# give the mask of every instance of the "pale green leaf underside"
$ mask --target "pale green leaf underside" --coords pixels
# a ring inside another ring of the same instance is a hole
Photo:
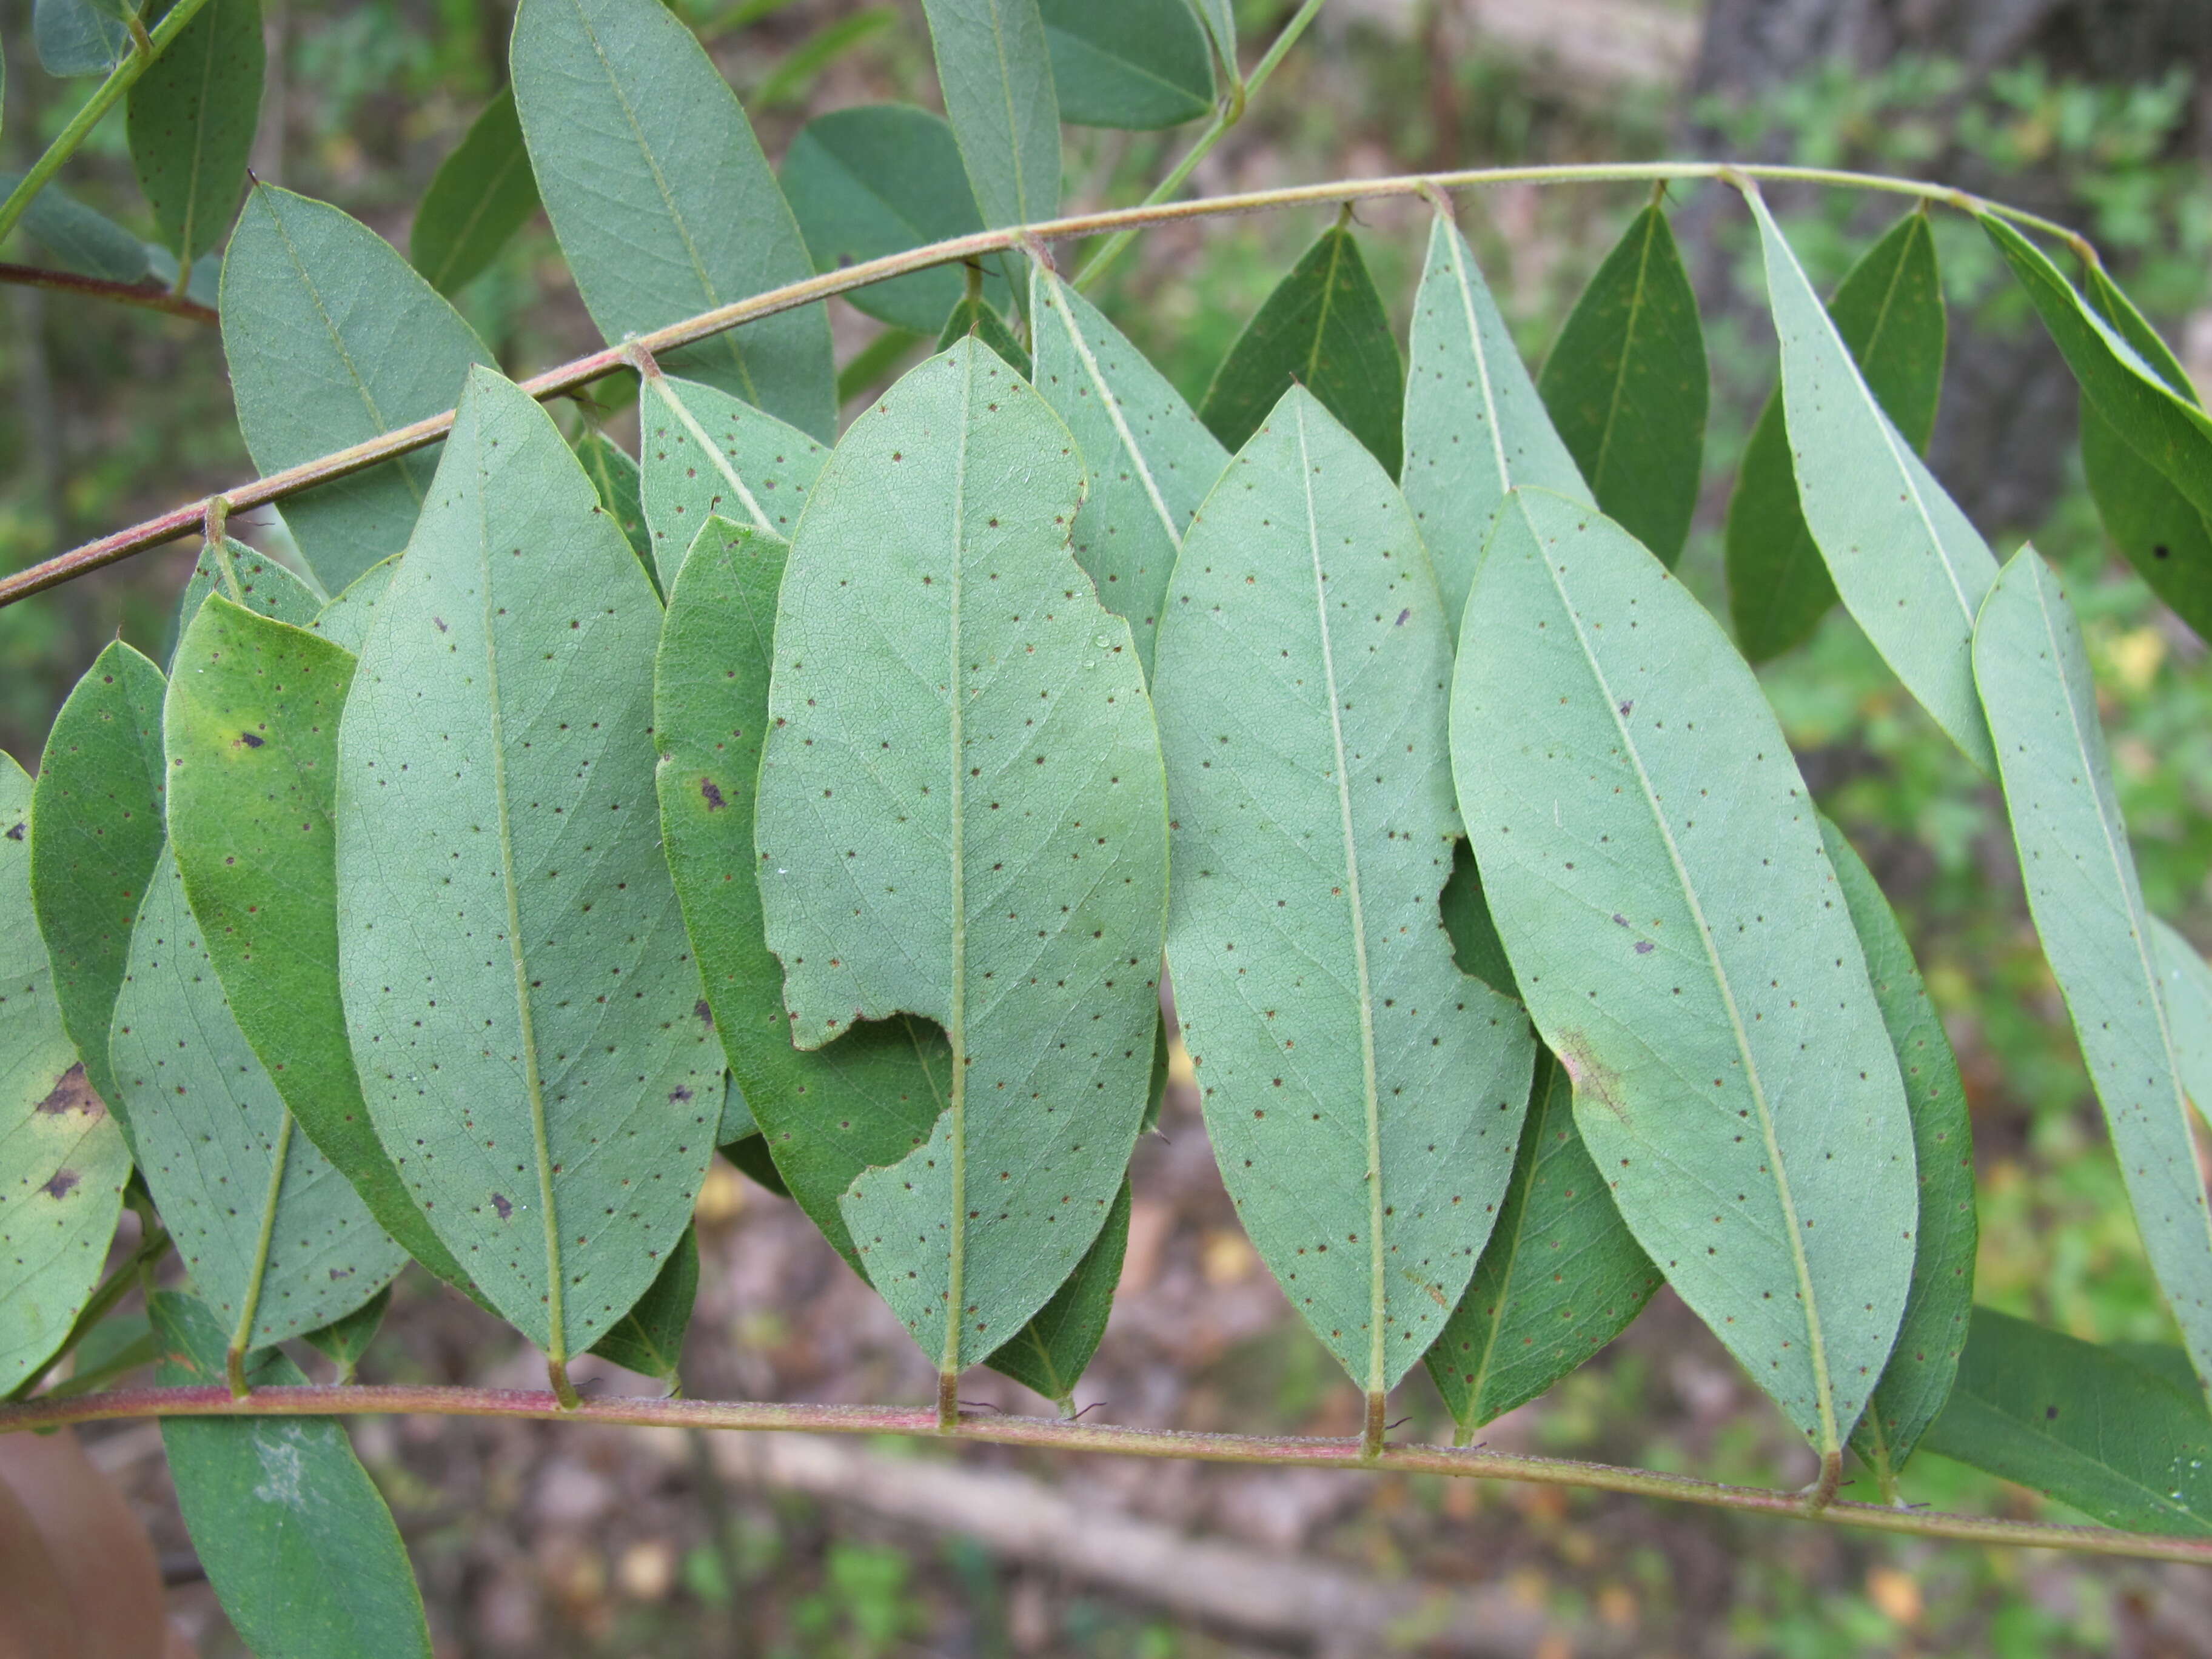
[[[853,1181],[870,1167],[892,1164],[927,1140],[944,1105],[951,1055],[941,1030],[909,1018],[864,1024],[818,1050],[794,1048],[782,1001],[783,970],[766,945],[755,866],[753,783],[766,723],[775,606],[787,550],[776,537],[717,520],[702,531],[672,588],[655,665],[654,729],[660,756],[657,781],[666,854],[734,1079],[716,1139],[724,1146],[757,1127],[793,1198],[857,1271],[866,1272],[838,1206]],[[988,1363],[1059,1400],[1087,1361],[1103,1327],[1100,1297],[1109,1297],[1127,1237],[1126,1206],[1115,1211],[1067,1285]]]
[[[116,1004],[111,1054],[140,1170],[198,1293],[246,1347],[264,1346],[325,1326],[363,1303],[404,1265],[405,1253],[379,1228],[355,1191],[306,1135],[295,1132],[282,1098],[234,1018],[179,878],[173,853],[164,850],[132,938],[129,970]]]
[[[1705,610],[1625,532],[1586,507],[1543,490],[1521,489],[1507,507],[1468,607],[1454,686],[1452,737],[1455,778],[1492,913],[1537,1028],[1576,1080],[1576,1122],[1632,1231],[1677,1291],[1823,1452],[1840,1448],[1887,1358],[1910,1287],[1917,1218],[1911,1127],[1896,1064],[1802,779],[1753,677]]]
[[[166,245],[183,260],[191,261],[221,245],[245,186],[263,89],[264,48],[260,0],[209,0],[133,85],[126,100],[129,144],[134,167]]]
[[[11,757],[0,753],[0,1259],[9,1267],[7,1293],[0,1298],[0,1396],[12,1389],[54,1352],[88,1297],[106,1259],[131,1162],[116,1123],[88,1085],[53,994],[52,969],[33,917],[29,884],[32,782]]]
[[[1456,968],[1437,907],[1459,834],[1446,734],[1452,651],[1440,597],[1411,515],[1380,465],[1309,393],[1295,387],[1237,457],[1198,514],[1170,585],[1156,672],[1176,830],[1168,951],[1184,1042],[1193,1055],[1213,1150],[1245,1229],[1301,1315],[1364,1391],[1390,1389],[1432,1344],[1471,1275],[1503,1198],[1528,1097],[1534,1044],[1519,1006]]]
[[[396,555],[370,568],[320,609],[306,626],[357,657],[376,610],[398,567],[399,556]]]
[[[2212,1536],[2212,1425],[2200,1397],[2127,1353],[2091,1344],[1979,1307],[1950,1400],[1923,1441],[1925,1449],[2047,1493],[2112,1526],[2169,1535]]]
[[[376,1131],[437,1233],[492,1304],[557,1360],[580,1351],[623,1315],[653,1280],[686,1224],[711,1152],[722,1079],[653,813],[650,667],[661,611],[647,577],[547,414],[511,383],[480,370],[471,376],[422,521],[374,613],[342,720],[337,811],[340,971],[353,1052]]]
[[[1032,274],[1030,310],[1036,349],[1035,385],[1045,401],[1066,423],[1090,471],[1090,489],[1074,522],[1074,556],[1092,578],[1103,604],[1130,623],[1140,662],[1149,674],[1161,602],[1191,517],[1226,466],[1228,454],[1169,382],[1087,300],[1041,265]]]
[[[1588,486],[1552,422],[1463,235],[1441,214],[1433,222],[1424,273],[1414,301],[1405,397],[1405,460],[1401,487],[1429,549],[1446,608],[1446,624],[1456,634],[1470,587],[1504,495],[1517,484],[1534,484],[1579,499],[1589,499]]]
[[[186,895],[232,1014],[300,1127],[352,1184],[385,1231],[441,1278],[465,1288],[468,1280],[411,1200],[368,1120],[349,1042],[338,975],[334,805],[340,719],[355,659],[324,636],[243,609],[219,592],[204,601],[181,638],[164,710],[172,847]]]
[[[1543,1393],[1626,1329],[1663,1281],[1620,1216],[1574,1124],[1571,1079],[1547,1053],[1539,1052],[1528,1118],[1498,1220],[1467,1288],[1425,1362],[1463,1437]]]
[[[829,457],[829,448],[788,424],[711,386],[666,376],[647,376],[641,392],[640,500],[651,538],[654,566],[664,591],[672,591],[685,554],[712,516],[752,527],[788,542],[811,488]]]
[[[2209,1123],[2212,1123],[2212,967],[2188,940],[2170,926],[2154,916],[2149,923],[2154,955],[2182,1086]]]
[[[251,191],[225,257],[222,295],[224,349],[242,434],[256,465],[264,474],[315,459],[450,409],[471,364],[490,364],[491,356],[466,323],[382,238],[334,207],[264,184]],[[283,518],[326,591],[337,592],[371,565],[404,548],[437,463],[438,448],[433,446],[286,500]]]
[[[1057,216],[1060,190],[1060,118],[1048,44],[1037,0],[923,0],[945,110],[985,226],[1039,222]]]
[[[872,1279],[920,1343],[950,1372],[989,1355],[1066,1280],[1105,1220],[1148,1098],[1166,887],[1165,800],[1157,738],[1127,624],[1102,608],[1067,545],[1084,477],[1066,428],[990,350],[969,338],[911,372],[854,423],[814,487],[782,580],[756,836],[768,943],[782,961],[792,1038],[809,1049],[834,1043],[854,1022],[918,1014],[945,1028],[953,1060],[945,1107],[924,1146],[854,1182],[841,1207]]]
[[[2212,1229],[2136,869],[2115,794],[2080,625],[2056,577],[2031,547],[2022,547],[1991,590],[1975,636],[1975,667],[1996,752],[2029,905],[2100,1101],[2150,1264],[2169,1302],[2200,1377],[2212,1380]]]
[[[656,0],[527,0],[518,9],[510,52],[514,95],[539,193],[586,306],[605,338],[614,343],[815,274],[801,234],[736,97],[690,30]],[[819,303],[779,313],[666,355],[665,368],[709,382],[821,437],[835,431],[834,372],[826,310]]]
[[[41,67],[54,76],[104,75],[129,53],[131,36],[117,7],[89,0],[35,0],[33,15],[33,40]]]
[[[165,768],[161,717],[166,683],[159,667],[118,639],[106,646],[64,702],[50,732],[33,792],[32,815],[40,831],[32,841],[30,880],[39,926],[52,963],[55,993],[65,1026],[95,1091],[112,1106],[118,1097],[108,1054],[108,1031],[131,947],[131,931],[164,842]]]
[[[1920,1204],[1912,1281],[1896,1344],[1851,1443],[1863,1459],[1892,1474],[1902,1468],[1947,1397],[1969,1331],[1978,1237],[1971,1121],[1959,1066],[1899,925],[1869,870],[1833,824],[1823,816],[1819,822],[1826,848],[1866,957],[1869,980],[1895,1054],[1912,1121]]]
[[[1983,540],[1878,401],[1765,204],[1753,190],[1747,194],[1761,235],[1770,299],[1780,341],[1784,420],[1803,517],[1844,604],[1905,686],[1979,769],[1994,770],[1988,730],[1974,689],[1972,647],[1975,616],[1996,574],[1996,561]]]
[[[173,1419],[162,1423],[163,1445],[191,1542],[229,1620],[258,1659],[430,1659],[432,1650],[421,1600],[404,1546],[381,1495],[354,1454],[343,1424],[330,1419],[263,1418],[227,1421]],[[199,1301],[179,1291],[155,1293],[150,1307],[163,1355],[155,1379],[162,1386],[214,1386],[224,1377],[223,1334]],[[281,1352],[259,1355],[246,1369],[249,1383],[301,1386],[307,1380]]]

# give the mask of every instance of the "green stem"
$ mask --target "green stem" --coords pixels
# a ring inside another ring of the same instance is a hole
[[[522,389],[540,399],[568,394],[630,365],[634,351],[665,352],[720,335],[738,326],[912,272],[1045,242],[1267,210],[1407,197],[1517,183],[1537,185],[1754,178],[1870,190],[1948,205],[1971,215],[1996,216],[2086,250],[2087,244],[2069,228],[2033,213],[1979,198],[1954,187],[1899,177],[1800,167],[1665,161],[1661,162],[1520,167],[1352,179],[1115,210],[986,230],[844,267],[722,306],[572,360],[521,382]],[[440,441],[452,427],[449,410],[224,491],[234,514],[276,501]],[[202,501],[196,501],[0,579],[0,607],[192,532],[201,522]]]
[[[248,1391],[244,1369],[259,1297],[265,1279],[295,1121],[288,1109],[281,1122],[275,1142],[272,1165],[252,1269],[226,1355],[226,1376],[232,1395],[243,1398]]]
[[[260,1388],[236,1401],[222,1387],[125,1389],[82,1397],[0,1406],[0,1434],[100,1421],[191,1417],[327,1417],[393,1414],[558,1420],[617,1425],[935,1437],[1077,1452],[1277,1467],[1310,1467],[1501,1480],[1615,1492],[1787,1519],[1822,1521],[1860,1528],[1960,1541],[2212,1565],[2212,1539],[2139,1534],[2100,1528],[2015,1521],[1841,1500],[1817,1509],[1804,1493],[1723,1484],[1655,1471],[1481,1449],[1389,1443],[1370,1456],[1357,1439],[1194,1433],[963,1412],[948,1431],[934,1409],[704,1401],[633,1396],[599,1397],[566,1407],[550,1393],[425,1385]]]
[[[32,201],[79,148],[107,112],[202,9],[208,0],[178,0],[149,35],[134,16],[132,21],[133,45],[131,53],[120,61],[0,204],[0,242],[15,228]]]
[[[1242,118],[1251,96],[1260,90],[1320,10],[1324,0],[1307,0],[1285,26],[1248,77],[1236,78],[1211,123],[1171,172],[1162,179],[1140,205],[1153,205],[1172,199],[1210,151]],[[1086,260],[1073,281],[1079,290],[1092,286],[1134,239],[1136,227],[1113,233]]]
[[[131,1255],[116,1267],[85,1304],[59,1347],[7,1396],[10,1401],[27,1398],[58,1364],[73,1352],[88,1332],[103,1320],[137,1284],[142,1270],[157,1261],[170,1245],[168,1233],[156,1226],[149,1228]]]

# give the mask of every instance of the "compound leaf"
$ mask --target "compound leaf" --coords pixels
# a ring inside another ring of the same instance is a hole
[[[1378,462],[1304,389],[1293,388],[1236,459],[1200,509],[1176,568],[1158,641],[1156,677],[1176,832],[1168,952],[1184,1043],[1193,1055],[1213,1149],[1244,1227],[1301,1316],[1370,1398],[1389,1390],[1430,1346],[1465,1287],[1504,1198],[1529,1089],[1534,1046],[1520,1007],[1455,967],[1437,907],[1461,828],[1453,801],[1446,720],[1452,651],[1441,599],[1410,514]]]
[[[11,757],[0,753],[0,1262],[6,1263],[5,1294],[0,1294],[0,1397],[13,1390],[49,1358],[66,1338],[99,1278],[115,1227],[131,1158],[104,1103],[88,1085],[54,995],[52,969],[33,916],[29,876],[33,844],[32,781]]]
[[[787,542],[830,451],[805,434],[711,386],[648,374],[641,394],[641,498],[659,582],[671,592],[685,555],[710,519],[719,515]]]
[[[1058,216],[1060,190],[1060,113],[1054,83],[1052,64],[1038,0],[923,0],[947,117],[984,225],[994,227],[1039,222]]]
[[[1833,823],[1822,816],[1819,826],[1850,916],[1864,951],[1869,980],[1894,1053],[1911,1115],[1920,1201],[1911,1286],[1896,1342],[1872,1400],[1852,1437],[1853,1449],[1875,1471],[1886,1496],[1950,1390],[1971,1316],[1978,1231],[1974,1200],[1972,1131],[1966,1094],[1955,1057],[1895,916],[1868,868]]]
[[[1707,362],[1696,298],[1664,213],[1656,202],[1641,212],[1589,282],[1552,349],[1537,384],[1544,405],[1596,504],[1670,568],[1678,562],[1698,499],[1709,392]]]
[[[452,408],[470,366],[493,361],[468,325],[382,238],[337,209],[266,184],[252,189],[224,258],[222,297],[224,346],[240,424],[255,465],[267,474],[371,439]],[[327,592],[337,592],[368,567],[404,548],[436,466],[439,448],[433,446],[287,499],[282,512],[304,556]]]
[[[1802,515],[1845,606],[1901,681],[1978,769],[1994,770],[1989,733],[1974,689],[1972,645],[1975,614],[1996,575],[1996,563],[1983,538],[1938,483],[1874,392],[1754,187],[1745,191],[1761,236],[1771,305],[1781,344],[1781,376],[1785,427]]]
[[[1466,600],[1500,506],[1511,488],[1528,483],[1583,500],[1589,489],[1529,376],[1464,238],[1446,215],[1433,221],[1424,272],[1415,299],[1405,393],[1406,461],[1402,488],[1430,551],[1446,607],[1446,624],[1456,639]]]
[[[590,1352],[635,1372],[674,1383],[678,1377],[684,1344],[696,1303],[700,1267],[695,1226],[686,1226],[655,1279],[625,1315],[597,1340]]]
[[[525,0],[517,11],[510,55],[514,92],[538,190],[586,305],[605,338],[614,343],[815,274],[805,240],[736,97],[690,30],[658,0]],[[712,384],[824,439],[835,433],[834,371],[826,309],[819,303],[775,314],[664,356],[665,368]]]
[[[1340,225],[1323,233],[1265,301],[1220,363],[1197,412],[1226,451],[1237,450],[1259,428],[1291,386],[1303,386],[1362,442],[1394,479],[1401,471],[1406,374],[1384,307],[1352,234]]]
[[[269,1417],[228,1419],[169,1418],[161,1430],[185,1527],[210,1583],[239,1638],[260,1659],[430,1659],[431,1647],[419,1589],[389,1510],[335,1419]],[[211,1386],[224,1377],[224,1335],[207,1308],[190,1295],[166,1290],[150,1297],[150,1310],[163,1352],[155,1378],[162,1386]],[[280,1352],[256,1356],[247,1376],[256,1385],[300,1386],[307,1380]]]
[[[1159,609],[1191,518],[1228,463],[1228,454],[1159,371],[1073,287],[1040,264],[1032,275],[1030,313],[1036,353],[1034,382],[1046,402],[1066,422],[1091,470],[1091,488],[1074,521],[1074,553],[1109,609],[1129,621],[1141,665],[1150,673]]]
[[[1731,612],[1741,650],[1755,665],[1778,655],[1807,639],[1836,599],[1836,591],[1801,508],[1781,392],[1771,393],[1747,444],[1729,504],[1724,540]],[[1924,212],[1905,215],[1850,269],[1828,303],[1828,317],[1878,404],[1915,453],[1923,452],[1934,426],[1945,357],[1947,325],[1935,240]]]
[[[1166,819],[1158,739],[1128,626],[1101,606],[1067,547],[1084,476],[1066,428],[988,349],[969,338],[909,373],[851,426],[810,495],[781,585],[756,833],[767,941],[783,963],[792,1040],[820,1050],[856,1023],[911,1014],[939,1022],[951,1048],[946,1101],[926,1145],[854,1180],[840,1206],[872,1279],[927,1352],[940,1354],[941,1382],[1005,1345],[1067,1279],[1104,1224],[1148,1101],[1166,895]]]
[[[539,198],[511,87],[502,88],[487,105],[434,175],[414,217],[408,242],[410,262],[438,293],[453,296],[485,270],[539,207]]]
[[[1454,771],[1492,914],[1537,1029],[1574,1080],[1576,1124],[1632,1231],[1674,1286],[1817,1448],[1832,1472],[1890,1352],[1911,1287],[1917,1212],[1912,1127],[1894,1056],[1797,767],[1752,673],[1704,609],[1628,534],[1583,505],[1541,489],[1521,489],[1507,507],[1466,611],[1452,699]]]
[[[826,271],[983,229],[952,130],[942,118],[912,105],[886,104],[844,108],[814,118],[792,139],[783,159],[781,179],[817,268]],[[895,327],[933,335],[963,292],[962,270],[955,264],[912,273],[850,291],[845,296],[856,308]],[[994,259],[985,263],[985,297],[996,307],[1011,298]]]
[[[206,0],[204,4],[131,87],[127,97],[127,133],[132,163],[164,241],[181,262],[191,262],[222,244],[245,187],[263,88],[264,50],[260,0]]]
[[[489,1301],[560,1365],[618,1321],[652,1282],[690,1220],[720,1111],[721,1073],[651,811],[650,667],[661,611],[649,581],[547,414],[513,384],[483,369],[471,374],[429,502],[371,623],[341,721],[336,812],[340,977],[353,1051],[375,1129],[433,1227]]]
[[[118,639],[106,647],[64,703],[50,732],[33,791],[31,817],[40,828],[29,848],[33,906],[52,964],[54,993],[66,1029],[96,1095],[113,1107],[119,1099],[108,1054],[109,1028],[129,954],[132,928],[164,842],[165,766],[161,728],[165,681],[159,667]]]
[[[1609,1343],[1632,1323],[1662,1283],[1662,1276],[1630,1233],[1573,1124],[1571,1079],[1547,1052],[1539,1050],[1526,1124],[1498,1219],[1465,1291],[1425,1359],[1430,1374],[1454,1418],[1462,1443],[1478,1428],[1538,1396]]]
[[[2113,1527],[2170,1535],[2212,1536],[2212,1424],[2200,1396],[2126,1352],[2089,1344],[1984,1307],[1973,1310],[1971,1333],[1948,1404],[1925,1434],[1923,1449],[2045,1492]]]
[[[372,1126],[355,1067],[339,983],[335,807],[340,717],[356,665],[348,651],[307,629],[249,611],[219,592],[207,598],[181,637],[165,707],[170,839],[183,886],[231,1014],[298,1127],[352,1185],[382,1230],[447,1282],[465,1289],[469,1280],[416,1206]]]
[[[242,1352],[320,1328],[362,1304],[404,1266],[405,1254],[377,1224],[348,1182],[301,1133],[228,1007],[200,928],[190,912],[173,850],[164,849],[132,936],[128,973],[116,1002],[111,1058],[121,1090],[116,1104],[126,1122],[141,1172],[198,1293],[229,1327],[231,1346]]]
[[[1040,10],[1061,119],[1074,125],[1139,130],[1170,127],[1208,114],[1213,98],[1212,58],[1205,29],[1187,0],[1122,0],[1115,5],[1098,5],[1092,0],[1040,0]]]
[[[1992,733],[2028,902],[2104,1112],[2150,1265],[2168,1299],[2199,1376],[2212,1389],[2212,1229],[2138,878],[2115,794],[2081,627],[2055,575],[2030,546],[2024,546],[2007,565],[1984,605],[1975,641],[1975,670]]]

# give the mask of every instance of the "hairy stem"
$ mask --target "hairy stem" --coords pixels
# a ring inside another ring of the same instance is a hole
[[[206,3],[206,0],[177,0],[150,34],[133,18],[133,50],[118,64],[0,204],[0,241],[13,230],[35,197],[81,146],[104,116]]]
[[[1115,210],[988,230],[860,263],[738,301],[572,360],[521,382],[522,388],[540,399],[568,393],[629,365],[635,347],[659,353],[698,342],[752,321],[914,271],[1054,240],[1261,210],[1425,194],[1513,183],[1552,184],[1754,178],[1830,185],[1900,195],[2003,218],[2084,249],[2087,245],[2069,228],[2027,211],[1984,200],[1954,187],[1911,179],[1808,167],[1681,161],[1522,167],[1353,179]],[[223,492],[235,513],[277,501],[436,442],[451,428],[450,410]],[[173,539],[199,526],[203,505],[196,501],[0,579],[0,607]]]
[[[136,1389],[0,1407],[0,1434],[100,1421],[184,1417],[331,1416],[406,1414],[559,1420],[619,1425],[940,1437],[1067,1451],[1280,1467],[1311,1467],[1504,1480],[1623,1493],[1789,1519],[1814,1519],[1855,1528],[1960,1541],[2212,1565],[2212,1540],[1970,1516],[1839,1500],[1820,1506],[1805,1493],[1723,1484],[1656,1471],[1473,1449],[1386,1444],[1370,1455],[1358,1440],[1181,1432],[963,1411],[947,1429],[934,1409],[621,1397],[588,1399],[567,1407],[550,1393],[427,1385],[259,1388],[237,1401],[223,1388]]]

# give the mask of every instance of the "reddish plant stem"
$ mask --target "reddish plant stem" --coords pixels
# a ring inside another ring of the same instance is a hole
[[[114,281],[41,267],[0,261],[0,283],[27,286],[111,301],[174,315],[206,325],[218,324],[220,316],[215,309],[157,286]]]
[[[1311,1467],[1505,1480],[1619,1492],[1772,1516],[1960,1541],[2212,1565],[2212,1540],[1998,1519],[1846,1501],[1820,1504],[1805,1493],[1727,1485],[1664,1473],[1547,1457],[1428,1445],[1388,1445],[1369,1455],[1358,1440],[1182,1432],[963,1412],[952,1429],[942,1430],[935,1410],[635,1397],[587,1398],[567,1408],[550,1393],[441,1386],[263,1387],[236,1401],[222,1387],[126,1389],[0,1407],[0,1433],[130,1419],[405,1414],[506,1418],[641,1426],[907,1436],[1112,1455],[1287,1467]]]

